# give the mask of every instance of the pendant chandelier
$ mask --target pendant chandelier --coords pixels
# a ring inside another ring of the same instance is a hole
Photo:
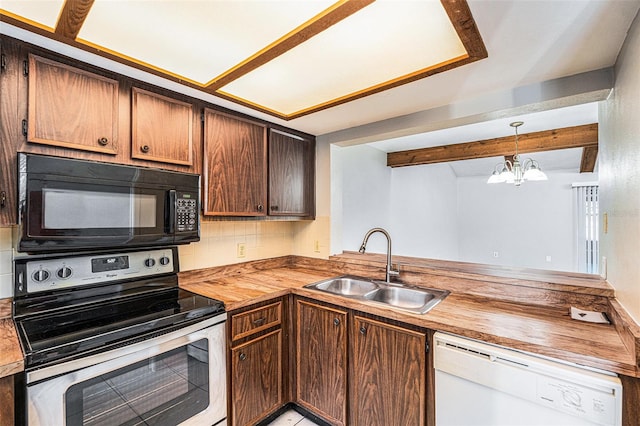
[[[490,184],[497,183],[512,183],[516,186],[520,186],[524,180],[536,181],[540,181],[548,179],[545,173],[541,171],[538,162],[530,158],[526,159],[521,165],[518,150],[518,127],[524,124],[521,120],[509,124],[515,129],[515,154],[512,161],[507,159],[503,162],[496,165],[492,174],[486,182]]]

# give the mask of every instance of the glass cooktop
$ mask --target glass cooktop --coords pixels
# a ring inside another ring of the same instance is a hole
[[[105,351],[111,346],[137,339],[146,338],[153,334],[163,334],[224,312],[224,303],[201,296],[176,287],[162,289],[154,292],[96,303],[80,304],[15,320],[26,357],[25,362],[27,367],[65,359],[72,359],[79,355],[96,350]]]

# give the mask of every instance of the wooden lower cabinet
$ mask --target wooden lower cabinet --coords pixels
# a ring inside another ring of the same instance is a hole
[[[6,376],[1,378],[0,379],[0,426],[14,426],[14,376]]]
[[[428,378],[427,330],[406,327],[379,320],[350,310],[298,297],[295,300],[295,312],[296,382],[295,403],[333,425],[366,426],[412,425],[421,426],[433,423],[433,416],[428,416],[429,403]]]
[[[347,310],[328,307],[302,300],[296,300],[296,353],[297,365],[296,384],[296,403],[336,425],[347,425],[347,329]]]
[[[367,318],[353,315],[351,323],[352,336],[351,341],[350,407],[350,426],[426,425],[426,383],[427,373],[426,334]]]
[[[231,424],[235,426],[252,425],[256,423],[278,407],[283,404],[282,357],[282,330],[276,330],[232,349],[230,362],[232,379],[231,384]]]

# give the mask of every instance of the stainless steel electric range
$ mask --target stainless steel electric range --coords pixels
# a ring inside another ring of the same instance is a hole
[[[108,252],[15,259],[15,278],[14,319],[25,356],[25,372],[17,389],[17,413],[20,423],[38,425],[174,425],[179,424],[226,425],[225,309],[223,303],[180,289],[177,281],[178,263],[177,248],[169,247],[144,250]]]

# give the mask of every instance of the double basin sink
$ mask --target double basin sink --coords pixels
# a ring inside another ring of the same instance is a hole
[[[304,287],[354,299],[379,303],[394,308],[420,314],[425,314],[448,295],[450,291],[410,286],[402,284],[377,281],[355,276],[346,275],[325,280],[312,284],[307,285]]]

